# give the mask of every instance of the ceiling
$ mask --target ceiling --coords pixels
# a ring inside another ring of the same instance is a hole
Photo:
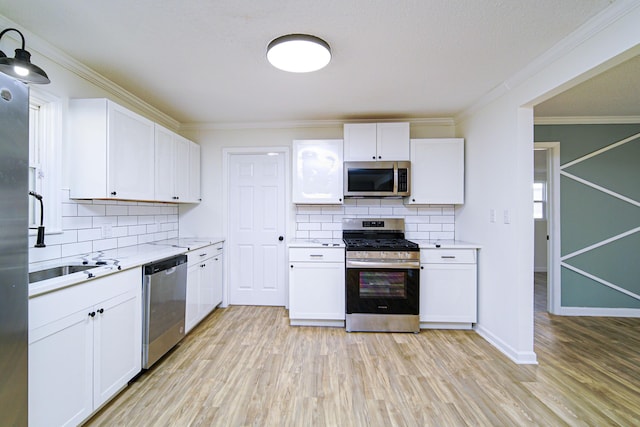
[[[57,48],[183,124],[214,124],[281,121],[437,118],[455,117],[612,3],[613,0],[327,0],[135,0],[83,1],[71,0],[0,0],[0,14]],[[290,33],[306,33],[319,36],[331,45],[333,57],[328,67],[315,73],[293,74],[274,69],[266,60],[266,46],[273,38]],[[564,108],[562,94],[538,107],[535,114],[560,114]],[[587,86],[571,95],[570,101],[585,107],[584,97],[592,90]],[[636,60],[633,75],[639,75]]]

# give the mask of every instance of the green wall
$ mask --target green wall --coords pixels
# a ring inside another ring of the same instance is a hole
[[[535,142],[560,142],[561,166],[560,198],[561,238],[561,306],[566,307],[616,308],[640,308],[640,232],[636,231],[624,237],[602,244],[606,240],[640,227],[640,209],[637,205],[640,201],[640,124],[619,124],[615,125],[536,125],[534,131]],[[628,142],[567,167],[570,162],[629,138]],[[620,198],[592,187],[589,183],[616,193]],[[598,246],[575,256],[566,256],[593,245]],[[572,175],[588,182],[583,183],[568,175]],[[600,281],[606,282],[614,286],[609,286]]]

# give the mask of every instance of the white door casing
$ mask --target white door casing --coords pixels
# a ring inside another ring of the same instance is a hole
[[[547,310],[553,314],[560,314],[561,306],[560,247],[561,242],[560,225],[560,142],[534,142],[534,149],[547,149],[547,176],[548,180],[547,187],[547,234],[549,237],[547,243]]]
[[[227,265],[229,273],[227,287],[229,296],[227,300],[227,304],[246,305],[261,305],[282,306],[286,305],[286,238],[287,215],[286,204],[288,152],[266,152],[227,153],[227,220],[228,252]]]

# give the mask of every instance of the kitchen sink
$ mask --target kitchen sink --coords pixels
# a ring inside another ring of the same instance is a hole
[[[32,283],[41,281],[70,274],[95,268],[98,267],[95,265],[62,265],[64,266],[59,266],[42,270],[30,272],[29,275],[29,283]]]

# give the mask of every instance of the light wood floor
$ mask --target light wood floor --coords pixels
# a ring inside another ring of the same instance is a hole
[[[86,425],[93,426],[505,426],[537,425],[552,426],[640,426],[640,319],[553,317],[544,311],[544,276],[537,275],[535,347],[540,365],[515,365],[473,331],[446,331],[424,330],[419,334],[348,333],[338,328],[289,327],[284,308],[237,306],[216,310],[170,354],[126,389]]]

